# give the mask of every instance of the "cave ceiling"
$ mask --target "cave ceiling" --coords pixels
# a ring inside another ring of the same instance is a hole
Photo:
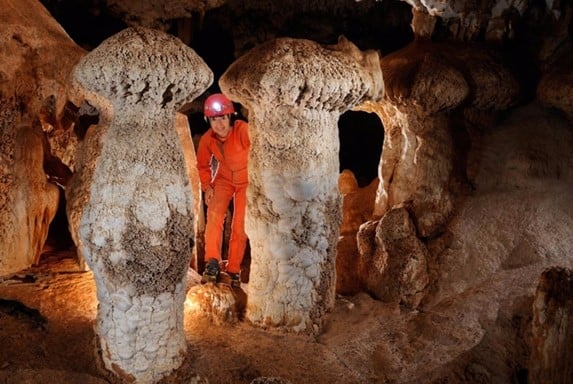
[[[78,44],[89,50],[94,48],[106,38],[129,26],[144,26],[162,30],[176,35],[193,48],[209,62],[210,51],[219,50],[224,57],[219,68],[213,68],[216,75],[232,61],[257,45],[277,37],[307,38],[322,44],[334,44],[342,34],[361,49],[378,49],[383,55],[404,47],[413,40],[415,36],[430,37],[434,40],[515,42],[532,46],[549,45],[552,52],[571,34],[571,4],[565,1],[509,0],[487,0],[481,1],[449,0],[285,0],[280,2],[267,0],[174,0],[151,1],[129,0],[41,0],[45,6]],[[550,42],[538,42],[544,38]]]

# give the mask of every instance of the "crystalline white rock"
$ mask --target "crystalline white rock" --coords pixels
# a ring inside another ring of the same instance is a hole
[[[284,283],[284,287],[289,288],[298,288],[300,284],[300,279],[298,275],[293,274],[286,277],[288,277]]]
[[[149,361],[145,358],[143,354],[138,354],[135,361],[135,369],[138,371],[145,371],[148,369],[149,365]]]
[[[141,301],[141,305],[147,307],[151,307],[154,305],[155,299],[154,297],[144,295],[140,297]]]
[[[305,274],[309,279],[313,279],[317,278],[319,274],[319,270],[318,265],[314,264],[305,269]]]
[[[111,238],[113,244],[119,243],[120,238],[124,231],[125,227],[125,219],[120,214],[114,215],[112,211],[109,215],[105,215],[92,223],[93,226],[86,226],[86,230],[92,231],[90,234],[85,234],[86,238],[91,238],[91,242],[98,247],[106,247]],[[84,234],[83,232],[79,234],[84,239]]]
[[[112,305],[116,307],[119,311],[126,312],[132,305],[131,299],[124,290],[120,290],[116,292],[111,294],[110,297]]]
[[[187,216],[189,207],[192,207],[192,198],[190,194],[187,195],[183,192],[187,190],[181,185],[180,183],[167,185],[164,189],[167,197],[168,204],[173,207],[174,207],[177,212]],[[189,206],[186,205],[189,204]]]
[[[134,351],[132,350],[128,344],[124,344],[118,343],[116,345],[116,350],[120,359],[125,360],[131,359],[134,355]]]
[[[138,326],[138,322],[134,321],[134,322],[127,320],[126,319],[127,329],[127,333],[131,334],[135,332]]]
[[[273,256],[280,261],[288,261],[294,256],[297,251],[297,247],[293,243],[283,242],[279,239],[275,237],[270,243],[269,249]]]
[[[298,218],[293,216],[282,216],[279,220],[277,224],[278,231],[282,233],[290,233],[290,232],[294,226],[295,227],[298,221]]]
[[[134,208],[134,213],[137,219],[138,220],[153,231],[159,231],[163,229],[167,223],[168,217],[170,211],[164,195],[145,190],[139,190],[136,197],[137,203]]]
[[[266,238],[268,234],[273,232],[269,223],[263,220],[251,221],[246,220],[245,225],[252,229],[252,232],[258,234],[260,238]]]
[[[151,323],[151,319],[153,312],[153,308],[149,307],[142,306],[140,309],[140,319],[143,323],[147,324]]]
[[[158,340],[157,345],[161,347],[164,347],[168,345],[168,339],[164,338],[162,338]]]
[[[125,316],[123,311],[116,310],[118,309],[113,307],[109,314],[113,322],[118,324],[124,321],[125,321]]]
[[[128,323],[132,324],[132,327],[136,326],[139,322],[140,318],[139,313],[139,309],[135,305],[125,312],[125,317]]]
[[[170,322],[168,321],[162,321],[160,322],[154,323],[154,331],[160,334],[166,333],[171,327],[170,326]]]
[[[170,317],[171,312],[167,310],[162,310],[156,309],[151,318],[152,322],[156,323],[161,322],[168,320],[171,316]]]
[[[113,264],[117,264],[122,260],[125,258],[125,252],[124,252],[121,250],[117,250],[115,251],[111,251],[109,254],[109,259]]]
[[[282,276],[286,276],[286,277],[290,276],[296,272],[297,270],[287,263],[281,263],[283,262],[279,263],[278,268],[279,274]]]
[[[161,307],[167,308],[167,306],[171,306],[173,304],[173,300],[172,293],[168,292],[164,292],[160,294],[159,294],[156,299]]]
[[[285,185],[285,190],[288,196],[294,200],[300,202],[305,201],[309,201],[313,199],[317,196],[318,192],[318,187],[314,182],[310,182],[302,180],[296,180],[292,180]]]
[[[142,306],[141,305],[141,298],[138,296],[132,296],[132,300],[133,306],[138,307]]]
[[[317,250],[324,252],[325,251],[328,249],[328,245],[329,245],[327,240],[325,237],[321,237],[319,241],[317,246]]]
[[[125,321],[125,319],[122,320],[124,321],[119,322],[116,328],[115,328],[118,333],[117,337],[121,337],[124,335],[128,335],[132,333],[134,331],[133,330],[130,326],[129,322]]]
[[[146,332],[142,329],[140,329],[138,333],[140,336],[135,339],[135,342],[134,347],[135,351],[143,351],[150,342],[153,337],[154,336],[150,334],[148,330]],[[140,335],[145,335],[145,337],[140,337],[142,336]]]
[[[285,183],[284,177],[268,172],[264,172],[261,176],[264,183],[263,187],[264,187],[263,193],[271,200],[273,201],[284,198],[284,191],[283,186]]]
[[[301,268],[305,268],[317,262],[317,258],[314,252],[312,252],[308,249],[300,249],[297,254],[295,258],[293,258],[293,264]]]
[[[292,214],[292,211],[295,207],[295,201],[290,198],[286,198],[285,196],[281,196],[280,198],[273,199],[272,202],[272,207],[275,212],[280,215],[288,215]]]

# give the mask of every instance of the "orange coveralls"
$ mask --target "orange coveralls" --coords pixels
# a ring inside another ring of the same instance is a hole
[[[247,165],[250,140],[248,133],[248,124],[241,120],[236,120],[228,136],[222,140],[215,135],[211,128],[200,138],[197,154],[197,161],[202,190],[206,191],[210,185],[213,189],[214,193],[207,209],[207,217],[205,233],[205,260],[212,258],[221,261],[221,250],[224,220],[230,201],[234,196],[234,209],[229,248],[227,271],[231,273],[239,273],[247,242],[244,224],[246,208],[246,191],[248,183]],[[214,156],[218,164],[216,174],[212,178],[211,160]]]

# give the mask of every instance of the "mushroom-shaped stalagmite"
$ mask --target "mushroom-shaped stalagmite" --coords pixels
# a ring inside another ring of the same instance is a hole
[[[67,191],[70,224],[80,243],[81,250],[95,277],[99,302],[96,329],[101,347],[102,358],[106,368],[123,377],[139,383],[154,383],[181,365],[186,347],[183,325],[183,304],[185,297],[185,277],[189,262],[193,232],[193,198],[182,150],[175,127],[176,111],[204,91],[212,82],[212,72],[196,53],[173,36],[149,29],[129,28],[106,40],[82,59],[74,69],[71,99],[86,99],[100,111],[100,125],[89,129],[78,156],[78,169]]]
[[[377,112],[385,124],[384,144],[379,169],[380,181],[375,201],[374,216],[380,218],[375,229],[372,223],[362,226],[358,237],[359,259],[359,280],[368,291],[384,301],[396,302],[415,308],[426,295],[430,280],[426,245],[418,238],[434,238],[442,234],[454,212],[454,201],[468,180],[463,140],[471,120],[467,117],[490,115],[509,106],[517,100],[518,88],[516,80],[496,55],[479,46],[469,47],[452,44],[418,41],[381,59],[381,66],[385,80],[385,99],[379,103],[364,104],[360,108]],[[374,265],[380,269],[371,270]]]
[[[282,38],[268,42],[253,49],[231,65],[220,80],[221,89],[233,99],[239,101],[249,109],[250,131],[252,144],[249,162],[249,183],[246,226],[251,246],[251,265],[246,318],[254,324],[298,332],[318,332],[322,325],[323,315],[333,306],[335,287],[335,259],[341,215],[341,200],[337,185],[339,173],[339,143],[337,123],[340,114],[369,99],[379,99],[383,92],[383,83],[378,54],[374,51],[362,52],[347,40],[341,39],[337,45],[323,46],[309,40]]]
[[[502,110],[516,101],[518,94],[517,81],[498,58],[480,47],[465,48],[459,46],[418,41],[383,58],[380,63],[385,77],[386,97],[377,107],[385,128],[384,144],[379,174],[380,180],[374,215],[380,217],[391,208],[401,204],[409,204],[421,236],[430,237],[439,234],[454,210],[454,194],[451,187],[459,181],[459,175],[455,174],[455,150],[453,131],[461,129],[451,117],[451,111],[458,108],[471,108],[475,110],[490,111]]]

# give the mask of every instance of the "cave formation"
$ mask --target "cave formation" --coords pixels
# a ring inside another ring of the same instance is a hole
[[[94,330],[106,374],[85,370],[108,380],[154,382],[188,377],[192,359],[183,324],[183,300],[192,298],[194,315],[204,315],[219,325],[243,324],[271,331],[311,334],[349,366],[340,382],[568,382],[570,375],[569,301],[559,292],[570,292],[573,210],[568,198],[572,186],[571,127],[573,108],[571,44],[573,5],[567,2],[486,2],[352,1],[322,2],[206,1],[135,2],[63,1],[21,2],[5,0],[0,16],[5,22],[0,87],[2,135],[2,246],[0,298],[5,306],[37,318],[44,328],[47,318],[18,304],[14,286],[37,281],[33,271],[51,256],[64,257],[95,278],[99,307]],[[203,210],[193,167],[193,142],[206,130],[200,112],[204,95],[221,89],[231,97],[251,124],[255,141],[252,192],[249,202],[250,253],[240,293],[223,286],[188,286],[201,270]],[[347,335],[341,344],[332,333],[341,303],[360,303],[366,293],[378,309],[378,338]],[[242,378],[231,372],[219,372],[213,382],[244,382],[276,372],[264,365]],[[0,375],[23,378],[21,366],[0,362]],[[134,47],[146,46],[136,61],[125,64]],[[154,146],[169,155],[167,164],[152,155]],[[146,133],[146,140],[123,133],[137,128]],[[154,183],[142,183],[142,175],[153,176]],[[332,382],[318,374],[311,380]],[[209,368],[197,374],[209,379]]]

